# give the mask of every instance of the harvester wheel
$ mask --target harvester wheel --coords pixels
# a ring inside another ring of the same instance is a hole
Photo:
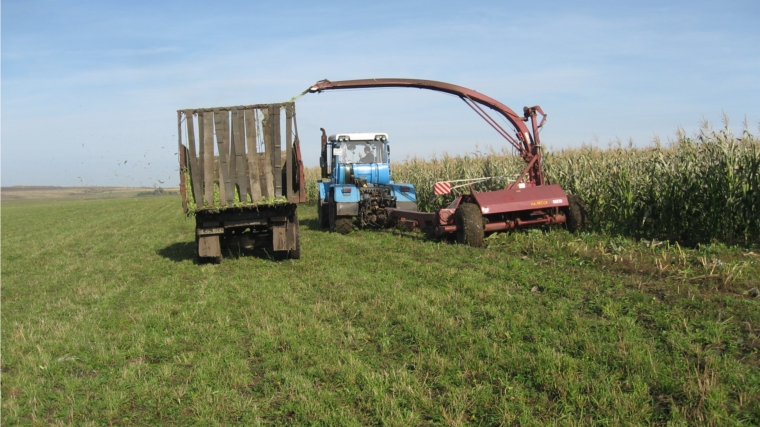
[[[464,203],[457,208],[455,215],[455,220],[457,227],[456,237],[459,244],[466,244],[473,247],[483,247],[485,243],[484,240],[484,228],[482,214],[479,206],[471,203]]]
[[[588,227],[588,213],[585,205],[578,195],[567,195],[569,205],[567,209],[566,222],[566,228],[571,232],[575,232],[583,230]]]

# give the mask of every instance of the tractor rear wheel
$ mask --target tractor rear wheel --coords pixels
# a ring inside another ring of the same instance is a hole
[[[329,206],[327,203],[322,203],[320,202],[318,206],[318,227],[322,229],[328,228],[330,226],[329,221],[329,214],[328,210]]]
[[[458,244],[466,244],[473,247],[483,247],[485,243],[484,240],[484,228],[482,214],[479,206],[471,203],[464,203],[458,207],[455,213],[455,222],[457,226],[456,236]]]
[[[341,234],[345,235],[351,233],[353,227],[352,218],[348,217],[341,217],[336,219],[335,227],[335,231]]]
[[[585,205],[578,195],[567,195],[569,205],[566,212],[566,228],[571,232],[582,231],[588,227],[588,213]]]
[[[336,208],[335,203],[329,203],[329,225],[330,231],[339,233],[344,235],[349,234],[352,230],[353,226],[353,222],[351,217],[337,217],[336,212]]]

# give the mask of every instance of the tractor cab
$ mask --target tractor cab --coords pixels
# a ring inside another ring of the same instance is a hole
[[[323,171],[323,178],[329,178],[334,184],[356,184],[360,183],[374,185],[387,184],[391,182],[390,175],[390,170],[388,136],[384,133],[345,133],[332,135],[328,139],[320,161]]]
[[[332,147],[333,160],[333,164],[357,164],[388,163],[387,153],[388,151],[387,134],[338,134],[328,137]]]

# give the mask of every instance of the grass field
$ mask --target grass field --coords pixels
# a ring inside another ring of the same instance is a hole
[[[572,235],[560,229],[493,235],[485,250],[426,240],[416,233],[356,231],[346,236],[316,230],[316,208],[301,206],[302,260],[273,262],[264,251],[241,255],[226,252],[222,265],[194,264],[193,221],[182,216],[178,196],[2,204],[2,425],[566,425],[760,425],[760,299],[748,291],[759,286],[760,256],[748,249],[711,245],[688,249],[666,243],[593,234]]]
[[[93,186],[71,187],[43,186],[14,186],[10,187],[4,187],[0,190],[3,201],[8,201],[19,202],[24,201],[55,200],[69,200],[74,199],[87,200],[116,198],[133,197],[154,191],[155,189],[151,187],[101,187]],[[171,189],[171,191],[178,192],[178,189]]]

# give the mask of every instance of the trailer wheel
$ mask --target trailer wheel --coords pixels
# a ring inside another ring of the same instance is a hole
[[[455,213],[455,220],[457,227],[456,237],[459,244],[466,244],[473,247],[483,247],[485,243],[484,240],[484,230],[482,214],[478,205],[470,203],[464,203],[458,207]]]
[[[569,205],[566,212],[566,228],[571,232],[575,232],[583,230],[588,227],[588,213],[585,205],[578,195],[567,195]]]

